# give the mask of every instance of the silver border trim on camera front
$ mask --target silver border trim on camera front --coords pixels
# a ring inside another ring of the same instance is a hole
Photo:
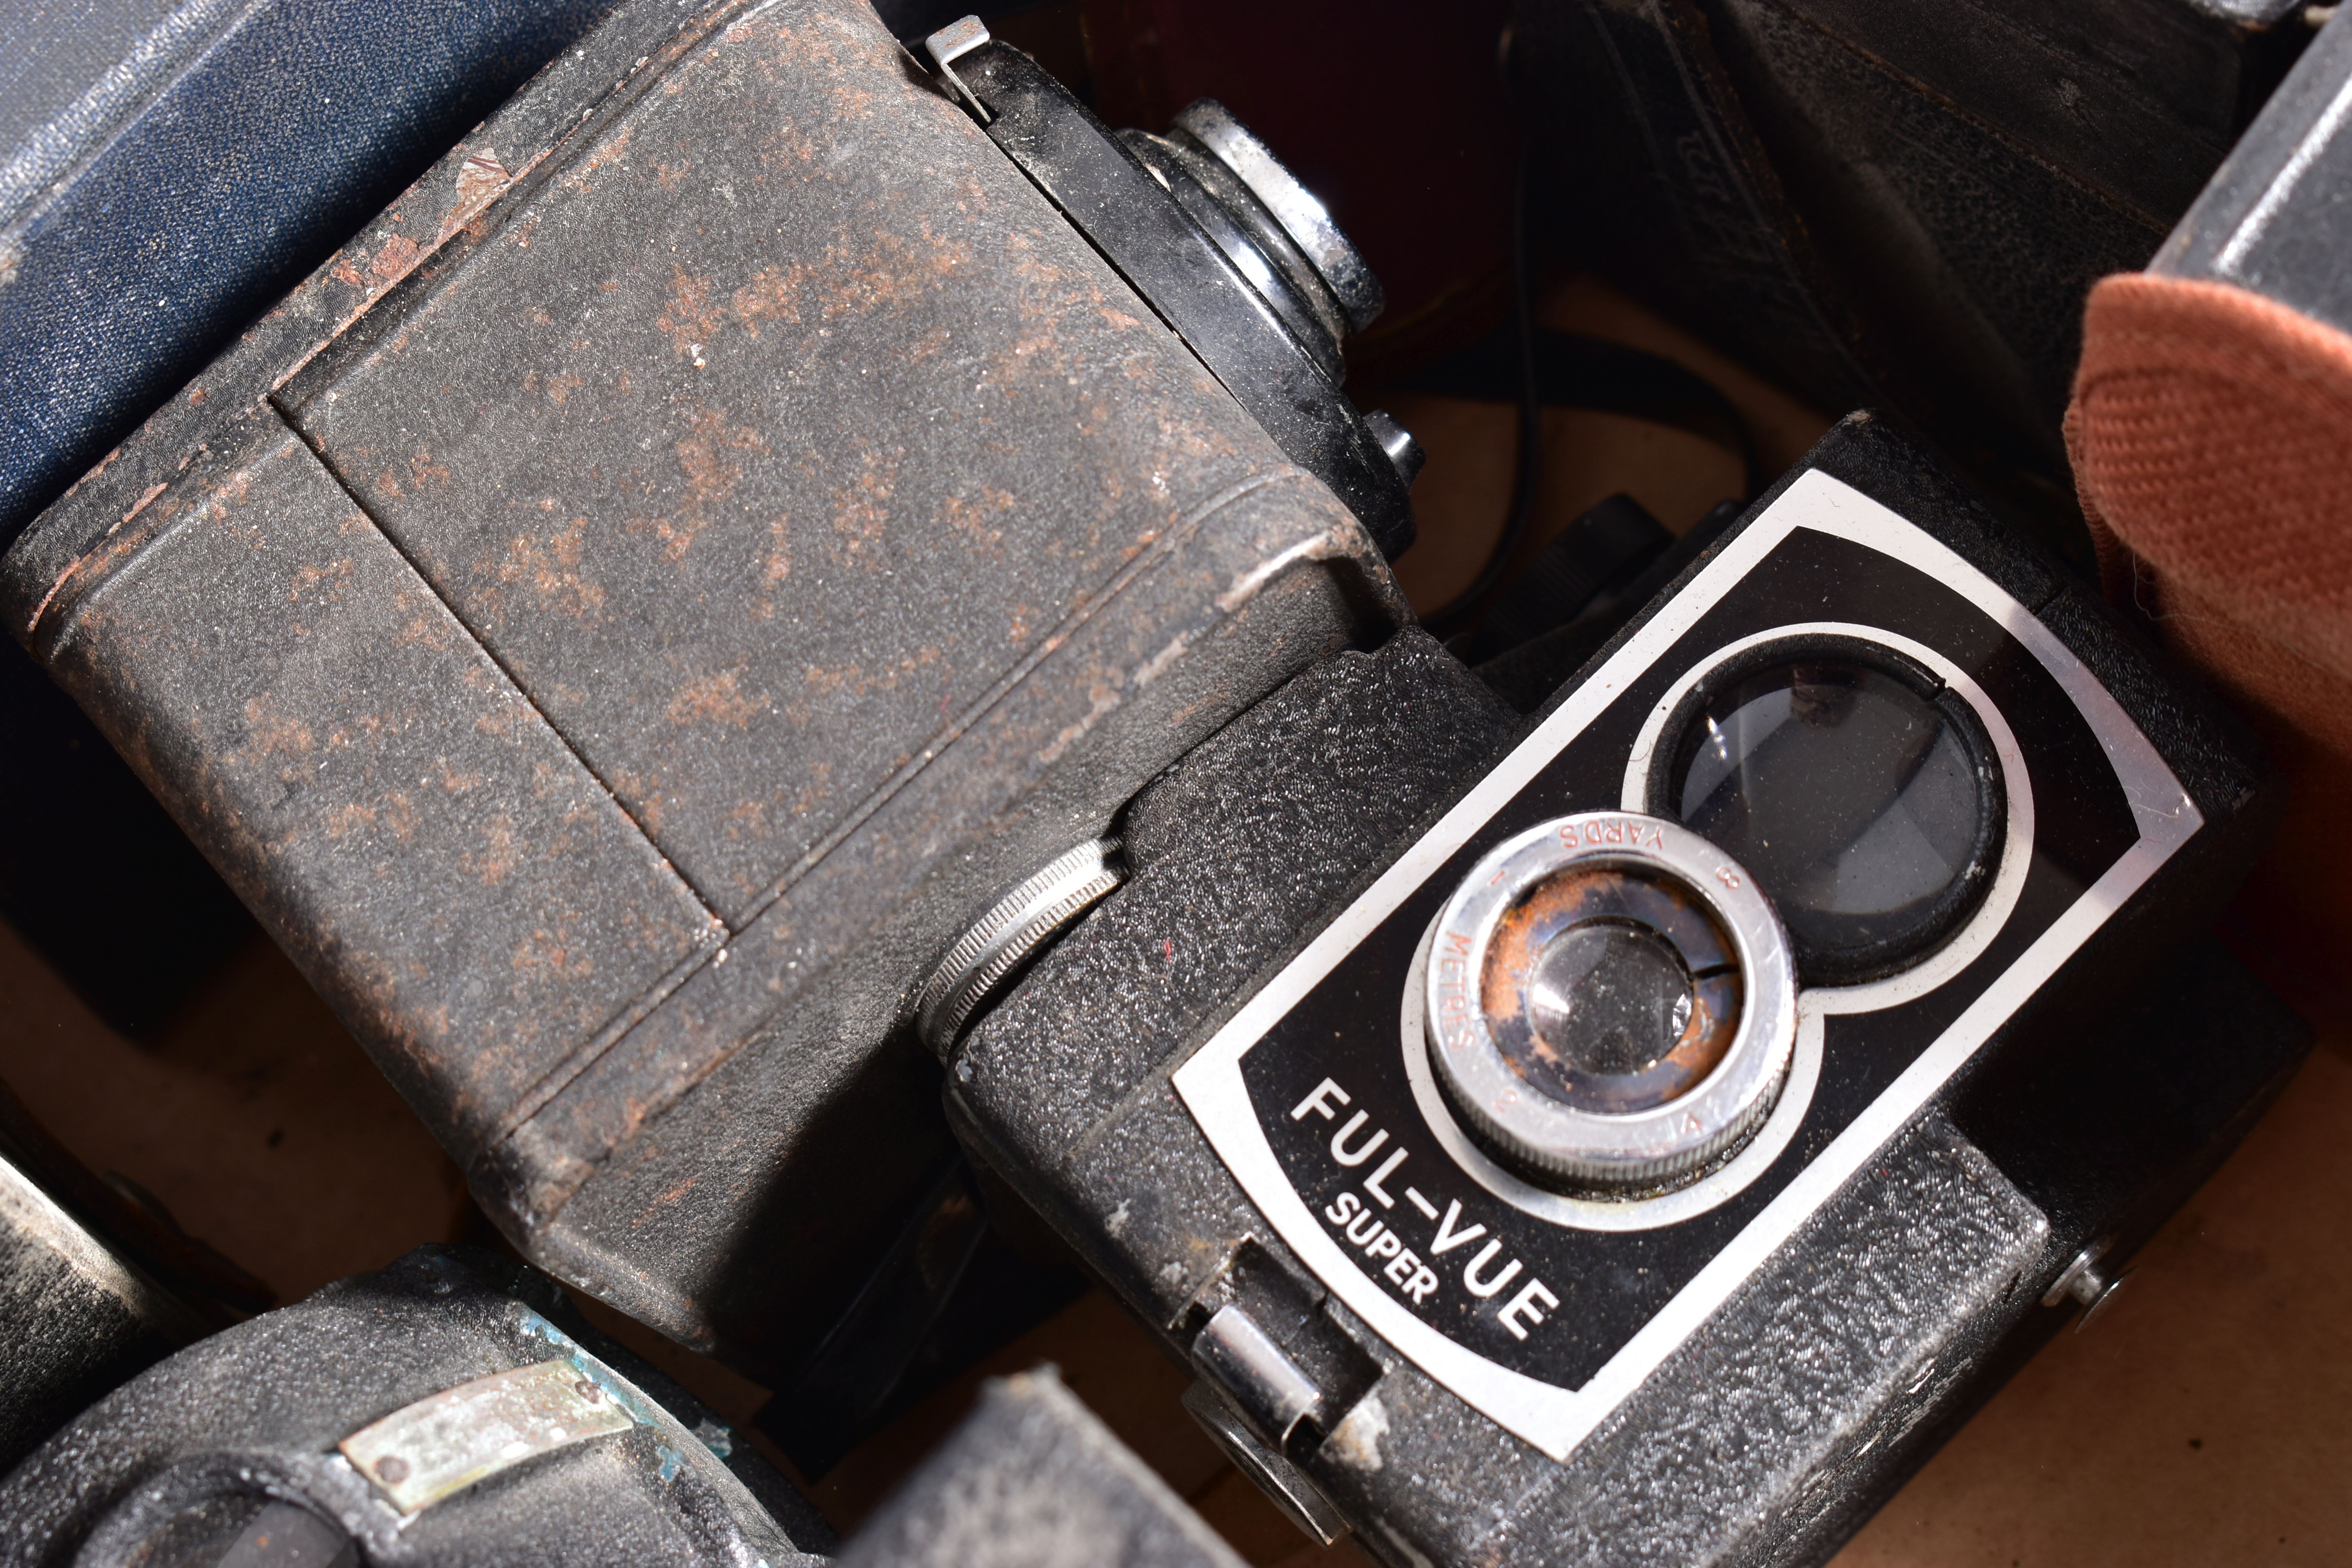
[[[1664,1184],[1721,1157],[1769,1112],[1786,1075],[1796,1029],[1796,983],[1787,942],[1775,912],[1747,873],[1706,839],[1677,824],[1634,813],[1596,812],[1549,820],[1503,843],[1475,865],[1443,909],[1433,936],[1454,960],[1421,965],[1429,1056],[1446,1078],[1460,1112],[1491,1140],[1530,1165],[1587,1185],[1624,1188]],[[1480,991],[1488,946],[1501,917],[1539,881],[1574,867],[1636,868],[1679,886],[1707,905],[1730,944],[1743,981],[1738,1024],[1721,1061],[1685,1094],[1640,1112],[1607,1114],[1578,1109],[1535,1089],[1504,1059],[1487,1027]],[[1441,1024],[1459,1032],[1450,1049],[1441,1038]]]
[[[1557,1460],[1565,1458],[1937,1093],[1998,1028],[2203,825],[2201,816],[2154,747],[2072,652],[2017,601],[1947,546],[1843,482],[1814,469],[1804,474],[1678,593],[1173,1073],[1171,1084],[1241,1187],[1279,1237],[1350,1310],[1401,1353],[1489,1419]],[[1561,1388],[1489,1361],[1423,1322],[1353,1262],[1292,1187],[1253,1109],[1240,1065],[1244,1054],[1762,560],[1800,527],[1844,539],[1926,572],[2006,628],[2067,694],[2105,751],[2138,824],[2141,838],[2066,910],[1877,1098],[1580,1388]]]
[[[1993,882],[1969,923],[1914,968],[1877,981],[1840,987],[1810,987],[1798,992],[1795,1049],[1785,1085],[1760,1128],[1728,1162],[1689,1184],[1657,1195],[1633,1199],[1581,1198],[1541,1189],[1493,1160],[1463,1130],[1427,1066],[1423,1035],[1423,976],[1430,944],[1425,933],[1405,987],[1399,1030],[1416,1106],[1449,1156],[1486,1192],[1530,1215],[1571,1228],[1614,1232],[1650,1230],[1695,1218],[1737,1195],[1774,1163],[1794,1137],[1811,1106],[1822,1063],[1825,1016],[1866,1012],[1914,1000],[1960,973],[1982,952],[2013,912],[2031,866],[2036,831],[2032,787],[2013,731],[1982,688],[1944,655],[1893,632],[1855,623],[1806,622],[1777,626],[1727,645],[1685,673],[1657,704],[1636,739],[1623,788],[1627,810],[1646,804],[1649,765],[1668,719],[1685,695],[1720,665],[1759,645],[1804,636],[1829,635],[1872,641],[1908,657],[1937,675],[1979,715],[2003,772],[2006,824]]]

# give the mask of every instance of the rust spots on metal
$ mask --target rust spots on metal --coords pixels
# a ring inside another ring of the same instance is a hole
[[[461,868],[484,885],[494,887],[501,885],[519,865],[520,855],[518,847],[513,819],[507,813],[498,813],[480,827],[486,847],[478,851],[469,851],[461,856]]]
[[[417,242],[406,235],[394,235],[386,240],[370,263],[369,270],[387,286],[404,277],[415,266],[424,251]]]
[[[331,841],[339,841],[354,835],[363,833],[375,825],[378,814],[371,807],[360,802],[353,801],[344,803],[335,807],[322,818],[322,826]]]
[[[725,308],[712,306],[710,279],[692,274],[682,268],[673,268],[672,296],[667,308],[655,320],[656,328],[671,337],[674,350],[680,357],[699,359],[702,346],[713,340],[725,320]]]
[[[439,777],[436,781],[446,793],[461,794],[481,787],[486,776],[478,771],[462,771],[453,766],[446,757],[437,760],[436,766]],[[501,816],[499,820],[505,824],[503,830],[510,838],[512,828],[511,820]]]
[[[152,502],[167,489],[168,486],[165,482],[158,482],[146,489],[130,509],[121,515],[121,522],[127,523],[132,521]]]
[[[410,600],[395,606],[403,616],[395,640],[402,647],[422,647],[444,651],[453,646],[451,634],[445,621],[431,609]]]
[[[752,339],[759,337],[761,322],[772,321],[796,325],[801,321],[798,293],[807,276],[804,265],[796,262],[786,268],[770,265],[732,293],[730,302],[734,312]]]
[[[501,584],[527,584],[539,603],[577,618],[599,614],[605,606],[608,594],[602,584],[583,577],[580,571],[587,517],[574,517],[566,525],[544,536],[519,534],[511,539],[508,554],[497,563],[494,574]]]
[[[306,563],[294,571],[289,581],[286,595],[289,603],[298,604],[308,598],[339,590],[351,581],[353,564],[347,559],[325,563]]]
[[[958,493],[948,498],[940,510],[941,521],[979,548],[992,552],[1003,537],[1003,529],[993,524],[1008,521],[1019,503],[1009,491],[982,483],[972,499]]]
[[[657,838],[667,816],[665,799],[656,781],[644,773],[625,767],[612,769],[608,783],[617,798],[628,803],[629,813],[647,836]]]
[[[712,723],[740,729],[771,705],[766,692],[749,693],[742,689],[746,670],[739,667],[695,675],[681,685],[665,710],[670,724],[682,726],[698,723]]]
[[[539,928],[515,947],[511,956],[512,968],[520,973],[541,972],[567,979],[583,979],[594,973],[597,965],[588,944],[575,940],[568,931]]]
[[[724,410],[705,407],[694,414],[688,432],[674,442],[674,450],[686,480],[688,508],[698,512],[729,500],[743,478],[744,468],[738,453],[766,453],[769,445],[753,426],[733,425]]]
[[[904,308],[921,300],[972,260],[971,250],[961,239],[949,239],[936,233],[928,215],[919,220],[920,245],[887,229],[875,232],[871,247],[863,257],[850,258],[829,251],[824,258],[833,286],[822,295],[825,320]]]
[[[563,187],[584,195],[593,190],[598,172],[608,167],[618,167],[624,165],[634,133],[634,128],[625,126],[582,159],[566,174],[562,182]]]
[[[811,165],[814,163],[817,153],[817,143],[788,118],[771,131],[761,143],[758,157],[763,168],[772,171],[782,164]]]
[[[904,452],[895,449],[886,456],[867,447],[858,451],[859,473],[849,483],[833,488],[834,518],[833,530],[840,542],[828,552],[837,566],[862,564],[872,570],[883,570],[886,563],[879,547],[890,513],[889,504],[895,487],[897,469]]]
[[[768,543],[763,559],[761,575],[763,583],[772,585],[782,584],[789,578],[792,567],[792,559],[788,534],[789,512],[772,518],[767,527]],[[772,601],[766,601],[769,605],[769,613],[772,615]]]
[[[307,753],[312,749],[313,738],[310,726],[298,718],[278,711],[267,696],[256,696],[244,703],[243,713],[247,737],[253,748],[264,754]]]

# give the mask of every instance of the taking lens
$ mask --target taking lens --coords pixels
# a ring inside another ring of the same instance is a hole
[[[1784,936],[1768,901],[1745,869],[1703,838],[1675,824],[1633,813],[1590,813],[1552,819],[1504,840],[1473,866],[1442,908],[1430,933],[1421,984],[1422,1047],[1433,1079],[1470,1138],[1520,1178],[1567,1194],[1622,1198],[1659,1192],[1696,1179],[1736,1152],[1771,1111],[1793,1056],[1796,984]]]
[[[1743,661],[1738,670],[1706,686],[1685,716],[1654,808],[1709,838],[1749,868],[1773,900],[1791,941],[1800,976],[1814,984],[1850,984],[1891,973],[1921,957],[1954,932],[1980,900],[1998,855],[2003,805],[2000,775],[1981,724],[1967,703],[1905,659],[1866,645],[1821,646],[1810,645]]]
[[[1502,1060],[1533,1089],[1563,1104],[1592,1112],[1621,1114],[1661,1106],[1686,1093],[1720,1062],[1738,1025],[1741,984],[1730,948],[1712,916],[1686,889],[1635,868],[1572,868],[1541,880],[1501,914],[1486,948],[1480,995],[1488,1032]]]

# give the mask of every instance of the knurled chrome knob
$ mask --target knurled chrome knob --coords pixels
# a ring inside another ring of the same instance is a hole
[[[983,912],[940,959],[918,996],[915,1019],[918,1036],[944,1057],[967,1024],[984,1003],[1051,940],[1120,884],[1115,841],[1089,839],[1068,849],[1001,897]]]
[[[1433,930],[1423,996],[1427,1049],[1437,1081],[1472,1134],[1504,1163],[1548,1187],[1589,1194],[1631,1195],[1681,1185],[1727,1158],[1758,1129],[1776,1101],[1794,1051],[1796,984],[1787,940],[1772,908],[1744,870],[1700,836],[1666,820],[1622,812],[1560,817],[1517,836],[1481,858],[1444,908]]]

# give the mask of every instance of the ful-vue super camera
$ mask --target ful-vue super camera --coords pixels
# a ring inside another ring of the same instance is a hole
[[[1856,415],[1727,531],[1685,542],[1682,572],[1525,731],[1453,657],[1416,632],[1297,679],[1141,796],[1123,824],[1131,875],[950,1055],[950,1109],[974,1148],[1040,1205],[1203,1379],[1190,1403],[1241,1460],[1318,1534],[1353,1527],[1394,1562],[1790,1562],[1825,1555],[2073,1306],[2103,1301],[2130,1249],[2216,1160],[2300,1056],[2300,1026],[2217,950],[2183,944],[2242,868],[2267,816],[2262,773],[2222,719],[2166,676],[1902,438]]]

